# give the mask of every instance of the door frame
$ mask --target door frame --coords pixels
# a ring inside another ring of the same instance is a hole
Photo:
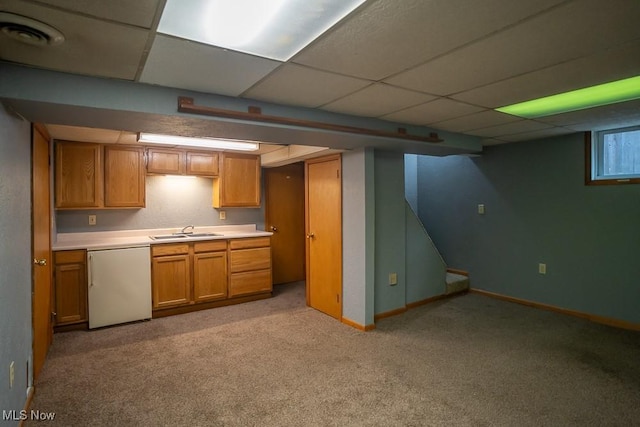
[[[340,214],[339,217],[340,242],[339,249],[339,274],[340,278],[339,297],[340,314],[338,320],[342,320],[343,306],[343,252],[342,241],[343,237],[342,224],[343,223],[342,212],[343,207],[342,198],[343,191],[342,186],[342,155],[340,153],[331,155],[305,160],[305,169],[304,173],[305,183],[305,235],[306,239],[305,246],[305,258],[306,264],[305,279],[306,302],[307,306],[311,306],[310,295],[310,277],[311,267],[310,263],[309,216],[309,177],[308,168],[310,164],[320,163],[337,160],[338,162],[338,171],[340,180],[339,193],[339,200],[340,204],[339,209]]]

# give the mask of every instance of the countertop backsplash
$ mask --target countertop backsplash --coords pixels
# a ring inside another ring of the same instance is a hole
[[[221,225],[256,224],[258,230],[264,230],[264,207],[256,208],[233,208],[213,209],[212,204],[212,179],[208,178],[157,176],[146,176],[146,207],[141,209],[58,210],[55,215],[57,233],[93,232],[176,227],[185,226],[189,224],[217,226]],[[93,226],[88,225],[88,215],[96,215],[97,224]],[[219,211],[225,211],[226,220],[219,220]]]

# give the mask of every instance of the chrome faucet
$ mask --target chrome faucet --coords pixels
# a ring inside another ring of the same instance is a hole
[[[186,225],[180,232],[180,234],[192,234],[194,231],[194,226],[192,225]],[[191,231],[187,231],[187,229],[191,229]]]

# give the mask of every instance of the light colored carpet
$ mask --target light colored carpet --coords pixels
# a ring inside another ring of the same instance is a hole
[[[640,424],[640,334],[471,294],[447,299],[380,321],[374,331],[362,333],[304,305],[304,284],[278,286],[272,299],[88,332],[55,334],[53,346],[37,387],[32,409],[57,412],[55,420],[46,425],[67,426],[491,426],[631,426]]]

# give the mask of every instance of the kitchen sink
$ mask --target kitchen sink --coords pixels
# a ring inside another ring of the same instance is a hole
[[[222,234],[217,233],[205,232],[200,233],[178,233],[163,235],[159,235],[149,236],[151,239],[156,240],[176,239],[181,238],[192,238],[207,237],[222,236]]]
[[[187,236],[183,234],[171,234],[167,235],[161,235],[149,236],[151,239],[156,240],[174,239],[179,238],[186,238]]]

